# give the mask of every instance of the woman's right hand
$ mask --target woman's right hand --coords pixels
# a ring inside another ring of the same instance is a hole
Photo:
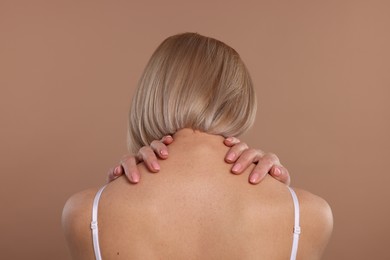
[[[246,170],[252,163],[256,163],[256,165],[249,176],[249,182],[252,184],[259,184],[267,174],[269,174],[276,179],[285,184],[290,185],[290,176],[288,170],[284,167],[281,164],[278,157],[272,153],[266,153],[259,149],[249,148],[246,143],[241,142],[238,138],[233,137],[229,137],[224,140],[224,144],[230,148],[225,157],[225,161],[228,163],[233,164],[231,171],[235,174],[240,174]],[[160,141],[154,140],[150,146],[145,146],[141,148],[136,156],[127,155],[122,158],[119,165],[111,169],[108,173],[108,182],[115,180],[118,177],[125,174],[131,183],[137,184],[140,179],[140,173],[138,169],[137,164],[143,161],[148,169],[152,172],[158,172],[160,169],[157,158],[164,159],[168,159],[168,150],[167,146],[173,142],[173,137],[168,135],[163,137]]]
[[[229,137],[224,140],[224,144],[230,148],[225,157],[225,161],[229,163],[233,164],[231,171],[235,174],[240,174],[246,170],[254,162],[256,165],[252,171],[249,176],[249,182],[252,184],[257,184],[261,182],[267,174],[268,174],[277,180],[289,186],[291,181],[290,175],[287,169],[280,162],[279,158],[273,153],[267,153],[259,149],[249,148],[247,144],[241,141],[235,137]]]

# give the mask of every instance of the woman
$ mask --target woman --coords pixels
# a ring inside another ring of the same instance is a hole
[[[251,126],[255,118],[256,102],[253,86],[248,71],[237,53],[224,43],[192,32],[169,37],[155,51],[145,69],[132,102],[129,118],[129,149],[134,152],[167,134],[172,134],[175,140],[169,147],[170,160],[160,161],[161,174],[143,176],[143,181],[130,187],[124,177],[120,177],[99,190],[93,189],[82,192],[70,198],[64,208],[63,221],[65,233],[74,259],[101,259],[157,259],[295,259],[296,253],[299,259],[319,259],[331,234],[332,226],[332,215],[329,206],[323,199],[302,190],[294,190],[267,176],[258,187],[248,185],[246,180],[254,165],[238,177],[230,174],[230,166],[223,160],[228,150],[223,143],[225,136],[238,136]],[[142,174],[147,171],[146,165],[140,164],[139,170]]]

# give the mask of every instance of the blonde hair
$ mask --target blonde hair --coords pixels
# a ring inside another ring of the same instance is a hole
[[[128,147],[131,152],[137,152],[143,145],[148,145],[154,140],[161,139],[164,135],[173,134],[181,128],[190,128],[212,134],[226,136],[238,136],[247,130],[254,123],[257,105],[253,84],[247,69],[237,52],[232,48],[220,41],[194,33],[184,33],[169,37],[161,43],[151,57],[138,83],[138,87],[133,97],[129,115]]]

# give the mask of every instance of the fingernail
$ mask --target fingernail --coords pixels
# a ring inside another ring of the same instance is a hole
[[[232,171],[237,173],[241,168],[241,165],[238,163],[234,165],[232,169]]]
[[[119,174],[119,166],[117,166],[114,170],[114,174]]]
[[[167,156],[168,155],[168,151],[166,150],[161,150],[160,153],[162,156]]]
[[[155,161],[153,162],[152,163],[152,168],[155,170],[160,170],[160,168],[159,164]]]
[[[257,173],[253,173],[250,178],[250,182],[252,183],[256,183],[257,182],[259,178],[259,174]]]
[[[281,174],[281,170],[280,169],[276,167],[274,171],[274,175],[276,176],[280,176]]]
[[[227,156],[227,160],[232,161],[234,160],[235,156],[235,154],[233,153],[229,153]]]
[[[139,182],[139,176],[137,174],[133,173],[132,172],[131,177],[133,182]]]
[[[230,137],[226,139],[226,141],[231,142],[234,140]]]

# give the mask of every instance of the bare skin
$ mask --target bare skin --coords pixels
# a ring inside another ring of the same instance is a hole
[[[278,157],[272,153],[266,153],[259,149],[249,148],[247,144],[234,137],[229,137],[224,140],[224,144],[231,149],[229,149],[225,156],[225,161],[231,165],[232,163],[231,172],[235,174],[241,174],[250,166],[254,163],[256,164],[249,175],[249,183],[254,184],[259,184],[268,173],[277,180],[288,185],[290,184],[290,176],[288,170],[282,166]],[[125,155],[120,162],[120,165],[110,169],[108,173],[108,182],[114,180],[121,175],[125,174],[128,179],[131,183],[136,184],[140,181],[140,173],[137,166],[138,163],[143,162],[149,171],[153,173],[156,173],[160,171],[160,165],[157,158],[164,160],[168,158],[169,152],[167,146],[173,143],[173,137],[168,135],[159,140],[153,141],[150,146],[145,146],[141,148],[135,156]]]
[[[170,145],[170,159],[158,161],[161,165],[161,174],[143,174],[148,171],[144,163],[138,166],[144,180],[136,185],[129,185],[128,180],[123,176],[110,183],[103,193],[99,206],[99,230],[100,246],[103,259],[288,259],[291,252],[293,219],[293,205],[287,186],[267,175],[258,186],[248,185],[249,175],[254,165],[238,176],[230,174],[231,166],[223,160],[229,148],[222,144],[223,137],[205,134],[186,129],[182,129],[174,136],[175,142]],[[332,213],[327,203],[322,199],[305,191],[295,189],[301,206],[301,225],[302,231],[298,251],[298,259],[320,259],[332,231]],[[74,259],[94,259],[90,227],[92,202],[97,189],[91,189],[75,195],[69,199],[65,206],[63,214],[63,226],[70,250]]]

